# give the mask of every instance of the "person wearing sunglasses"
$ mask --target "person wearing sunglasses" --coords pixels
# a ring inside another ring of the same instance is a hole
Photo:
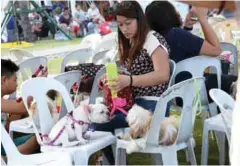
[[[115,5],[112,12],[116,17],[118,25],[118,53],[121,66],[127,69],[132,75],[119,75],[114,84],[110,85],[110,88],[118,92],[127,86],[131,86],[134,99],[136,104],[150,111],[154,111],[157,102],[154,100],[146,100],[140,97],[149,96],[159,97],[167,88],[170,70],[169,67],[169,61],[168,57],[170,50],[163,36],[149,28],[143,11],[139,3],[135,1],[123,1],[120,3]],[[119,128],[128,127],[128,125],[125,119],[127,116],[118,110],[114,118],[110,122],[103,124],[96,124],[96,130],[103,131],[109,131],[113,133],[115,129]],[[110,164],[114,164],[114,159],[111,147],[108,147],[103,150]]]

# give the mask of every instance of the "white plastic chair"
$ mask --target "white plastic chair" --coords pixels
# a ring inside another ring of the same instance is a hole
[[[25,81],[22,86],[22,92],[23,96],[22,97],[25,105],[27,105],[27,97],[32,96],[37,102],[37,109],[40,110],[39,112],[40,130],[42,134],[49,134],[53,125],[53,120],[51,116],[45,99],[45,95],[47,91],[52,90],[57,90],[62,97],[68,111],[74,110],[74,106],[72,102],[68,92],[64,86],[58,81],[51,78],[39,78],[41,77]],[[41,146],[41,152],[58,151],[64,151],[69,153],[72,157],[74,164],[79,165],[87,165],[89,157],[94,153],[110,145],[115,143],[116,139],[111,133],[107,132],[99,132],[97,131],[89,133],[90,137],[89,143],[85,145],[77,146],[69,148],[64,148],[60,146],[54,146],[44,145],[45,141],[41,139],[38,131],[36,128],[35,124],[33,124],[36,136],[38,141]],[[35,88],[40,87],[42,88]]]
[[[114,49],[110,49],[112,50],[108,50],[100,51],[100,52],[95,54],[92,58],[91,62],[95,64],[104,64],[108,63],[113,62],[116,60],[117,54],[118,51]]]
[[[64,58],[61,65],[61,72],[62,74],[65,70],[66,65],[71,61],[77,61],[78,63],[78,64],[87,62],[93,55],[93,53],[91,49],[89,48],[83,48],[79,49],[75,51],[71,52],[67,55]]]
[[[221,64],[220,60],[214,57],[204,56],[197,56],[195,57],[189,58],[179,62],[176,65],[176,69],[174,74],[172,83],[174,84],[175,83],[175,79],[178,74],[184,71],[185,71],[189,72],[192,76],[193,77],[202,77],[204,74],[205,69],[208,67],[213,67],[215,68],[217,72],[217,76],[218,88],[221,88],[221,75],[222,71],[221,68]],[[208,102],[207,94],[205,85],[204,87],[203,85],[201,88],[201,94],[202,110],[206,111],[209,110],[210,116],[212,116],[217,115],[217,111],[216,106],[214,103],[210,104]],[[202,112],[202,115],[203,123],[206,118],[206,114],[209,112]]]
[[[100,34],[96,33],[94,34],[92,34],[85,36],[81,42],[81,46],[86,47],[88,47],[92,49],[93,50],[95,50],[96,47],[100,42],[102,38]]]
[[[109,40],[115,41],[117,43],[118,38],[116,37],[118,37],[118,33],[116,32],[112,32],[108,34],[103,36],[102,39],[102,41]]]
[[[174,83],[172,83],[174,78],[173,78],[175,75],[176,67],[176,63],[172,60],[170,58],[169,62],[170,70],[170,77],[168,85],[168,89],[172,84]]]
[[[192,165],[196,165],[196,160],[194,152],[194,146],[195,142],[193,138],[193,131],[196,112],[199,104],[199,101],[196,94],[199,93],[198,84],[204,84],[204,78],[203,77],[197,78],[187,80],[172,86],[163,93],[160,98],[157,104],[152,120],[150,127],[149,133],[147,136],[146,144],[146,148],[138,152],[143,153],[154,153],[156,165],[178,165],[177,155],[177,151],[187,149],[189,159]],[[184,103],[181,115],[181,120],[179,128],[177,140],[174,144],[169,146],[165,146],[159,145],[159,137],[161,125],[160,124],[163,119],[164,121],[167,106],[168,102],[176,97],[181,97]],[[118,139],[116,147],[116,165],[126,164],[126,152],[125,150],[129,144],[129,142],[125,140]]]
[[[72,165],[72,163],[70,155],[66,153],[62,152],[53,152],[34,154],[28,155],[24,155],[20,153],[12,140],[6,131],[3,125],[1,125],[1,141],[6,153],[7,157],[7,165],[70,165],[68,166]]]
[[[31,58],[35,56],[34,54],[30,52],[23,49],[17,48],[13,48],[9,50],[10,57],[14,59],[11,59],[18,64],[19,64],[25,60],[29,58]]]
[[[13,132],[28,133],[34,133],[34,129],[32,123],[32,119],[29,117],[23,119],[12,121],[10,124],[9,128],[9,132],[11,136],[12,138],[13,136]],[[71,88],[74,83],[77,82],[80,84],[81,72],[79,71],[69,71],[71,72],[62,73],[54,77],[53,78],[62,83],[66,88],[69,93],[70,93]],[[66,115],[67,111],[66,112],[66,107],[64,102],[62,102],[61,109],[59,117],[59,119],[64,116]]]
[[[238,74],[238,51],[236,46],[230,43],[224,42],[220,42],[220,44],[223,52],[224,51],[229,51],[233,54],[234,58],[234,67],[231,71],[230,69],[230,74],[237,76]]]
[[[37,70],[40,65],[44,66],[45,68],[47,65],[48,61],[47,57],[41,56],[37,56],[39,57],[34,57],[26,60],[19,64],[19,72],[22,76],[23,81],[27,80],[27,79],[31,78],[32,75],[28,75],[30,74],[26,71],[30,69],[31,74],[32,74]]]
[[[22,81],[24,81],[30,78],[31,78],[31,76],[37,69],[40,65],[45,66],[47,66],[47,62],[48,62],[47,58],[42,56],[38,56],[40,57],[35,57],[27,59],[19,64],[19,70],[17,74],[18,76],[21,75]],[[16,100],[17,94],[17,92],[12,93],[14,94],[9,95],[9,98],[8,99]]]
[[[103,51],[107,50],[116,49],[117,48],[116,45],[117,47],[115,40],[113,39],[109,39],[111,40],[103,40],[98,44],[94,50],[94,54],[96,54]]]
[[[227,135],[228,141],[230,146],[231,128],[231,113],[234,107],[235,103],[235,102],[230,95],[229,95],[225,92],[219,89],[211,89],[210,91],[210,95],[213,100],[218,106],[221,112],[221,114],[217,115],[206,120],[205,120],[204,124],[202,140],[202,146],[201,161],[201,165],[207,165],[208,155],[208,132],[212,130],[222,132],[222,134],[218,136],[221,139],[217,139],[220,150],[219,148],[220,154],[219,159],[220,165],[224,165],[225,161],[225,132]],[[228,110],[224,107],[228,106]]]
[[[75,82],[77,82],[79,86],[80,84],[82,74],[81,71],[72,71],[68,72],[62,73],[54,77],[54,79],[55,79],[62,83],[65,87],[69,93],[69,97],[70,96],[70,92],[72,87]],[[59,114],[59,119],[66,115],[67,113],[67,111],[65,103],[62,100],[60,115]]]
[[[42,56],[37,56],[39,57],[33,57],[25,60],[19,64],[19,70],[17,74],[18,76],[21,75],[22,81],[24,81],[30,78],[31,78],[32,74],[37,70],[40,65],[45,66],[47,66],[48,59],[47,58]],[[15,91],[13,94],[9,95],[9,97],[8,99],[16,100],[17,94]],[[15,49],[22,52],[26,51],[24,52],[28,53],[27,51],[19,49]],[[13,49],[14,51],[16,50],[14,49]]]

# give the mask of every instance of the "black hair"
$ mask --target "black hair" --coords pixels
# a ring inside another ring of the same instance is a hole
[[[79,5],[81,8],[81,4],[79,3],[78,3],[75,5],[75,7],[76,9]]]
[[[123,16],[127,18],[132,18],[137,20],[138,28],[136,36],[136,41],[132,47],[132,49],[130,45],[130,40],[124,37],[124,36],[119,27],[118,28],[118,48],[120,55],[120,63],[123,64],[127,59],[128,61],[128,69],[130,69],[133,61],[135,57],[139,54],[141,49],[144,44],[146,37],[149,31],[149,28],[143,11],[141,6],[140,5],[137,1],[122,1],[121,3],[117,3],[113,8],[113,12],[111,13],[117,16]]]
[[[156,31],[163,35],[165,38],[169,30],[175,27],[179,27],[183,24],[182,23],[180,16],[173,5],[173,4],[167,1],[155,1],[151,3],[146,7],[145,13],[147,20],[148,23],[151,29]]]
[[[69,10],[69,8],[68,7],[64,7],[63,11]]]
[[[1,59],[1,76],[5,76],[10,77],[16,73],[19,69],[19,67],[13,62],[9,59],[8,60],[4,59]]]

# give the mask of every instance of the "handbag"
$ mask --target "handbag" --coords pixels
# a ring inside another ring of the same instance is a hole
[[[77,89],[79,89],[78,92],[83,93],[83,92],[88,93],[90,93],[91,92],[94,80],[95,77],[97,73],[104,65],[96,65],[93,63],[83,63],[85,64],[81,64],[72,66],[66,66],[65,68],[65,72],[76,70],[77,70],[81,71],[83,76],[80,78],[79,78],[81,81],[80,86],[81,87],[77,88],[79,85],[78,86],[77,81],[73,86],[73,87],[71,91],[71,94],[76,93]]]
[[[117,110],[113,110],[116,109],[126,114],[126,110],[127,111],[132,108],[132,107],[134,104],[134,100],[132,90],[133,89],[129,86],[128,86],[124,88],[120,91],[117,94],[117,98],[113,98],[111,92],[110,88],[108,87],[106,79],[106,74],[103,78],[103,81],[101,81],[100,86],[102,87],[103,95],[105,102],[106,105],[108,109],[111,113],[109,114],[115,114],[113,113]]]

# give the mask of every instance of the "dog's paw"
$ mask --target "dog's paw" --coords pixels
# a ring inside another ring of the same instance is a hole
[[[127,154],[130,154],[134,152],[138,152],[140,149],[137,145],[135,141],[134,142],[133,140],[129,142],[129,144],[126,149]]]
[[[91,136],[89,134],[85,134],[84,136],[83,134],[83,138],[87,140],[91,140],[90,139]]]
[[[127,140],[127,141],[132,140],[132,139],[129,133],[124,133],[126,134],[122,133],[119,133],[117,136],[118,139]]]
[[[123,139],[123,135],[125,135],[123,133],[119,133],[115,136],[119,139]]]
[[[82,139],[78,141],[80,145],[84,145],[88,143],[90,141],[83,139]]]
[[[65,147],[70,147],[77,146],[79,143],[79,141],[74,141],[70,142],[62,144],[62,147],[67,148]]]

